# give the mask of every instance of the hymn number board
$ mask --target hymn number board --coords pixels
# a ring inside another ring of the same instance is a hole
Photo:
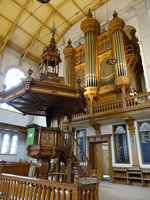
[[[115,150],[116,162],[119,163],[129,163],[128,148],[127,138],[126,131],[126,125],[116,125],[118,126],[114,126],[114,134]]]
[[[143,158],[143,162],[146,163],[150,163],[150,122],[140,122],[139,125],[139,130],[141,145],[142,152]]]

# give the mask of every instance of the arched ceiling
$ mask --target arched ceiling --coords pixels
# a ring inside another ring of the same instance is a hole
[[[6,45],[21,53],[20,64],[21,64],[24,58],[27,56],[34,60],[38,61],[44,47],[48,45],[50,40],[51,35],[50,32],[54,23],[57,30],[55,37],[57,44],[59,41],[67,31],[70,27],[86,16],[88,9],[92,10],[97,8],[107,1],[105,0],[52,0],[48,3],[44,4],[39,3],[37,0],[0,0],[0,26],[1,24],[0,33],[0,40],[1,44],[0,53],[1,55]]]

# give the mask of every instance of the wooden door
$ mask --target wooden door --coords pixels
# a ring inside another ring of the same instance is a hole
[[[109,175],[110,174],[109,165],[109,154],[108,147],[108,143],[104,143],[102,144],[103,158],[103,175]]]

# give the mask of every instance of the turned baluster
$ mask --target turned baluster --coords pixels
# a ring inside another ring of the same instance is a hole
[[[21,198],[22,186],[22,182],[18,182],[19,186],[18,197],[19,200]]]
[[[51,189],[51,198],[49,199],[54,200],[55,198],[55,190],[53,186]]]
[[[22,190],[21,195],[21,199],[24,199],[25,195],[25,191],[26,187],[25,183],[22,183]]]
[[[15,194],[15,199],[17,199],[18,195],[19,188],[19,184],[17,180],[16,182],[15,192],[14,196]]]
[[[38,187],[37,200],[40,200],[41,198],[41,186],[38,186]]]
[[[72,199],[75,200],[81,200],[81,192],[82,191],[74,190],[72,192]]]
[[[3,189],[4,183],[2,178],[1,177],[0,184],[0,197],[2,197]]]
[[[15,194],[16,182],[14,179],[13,181],[12,185],[13,183],[12,190],[12,200],[15,199]]]
[[[65,189],[63,189],[62,192],[61,200],[66,200],[66,196]]]
[[[29,194],[29,184],[27,182],[26,186],[25,195],[25,200],[28,200]]]
[[[50,198],[50,188],[48,188],[50,187],[46,188],[46,200],[49,200]]]
[[[71,200],[71,191],[69,190],[68,189],[67,200]]]
[[[82,190],[81,199],[84,200],[85,200],[85,194],[84,190]]]
[[[1,193],[2,182],[2,178],[0,178],[0,195]]]
[[[85,200],[89,200],[89,191],[87,190],[85,190]]]
[[[37,190],[37,186],[35,185],[33,189],[33,200],[36,200]]]
[[[3,183],[2,196],[5,195],[6,187],[6,179],[3,179]]]
[[[94,190],[94,200],[98,200],[98,184],[97,186]]]
[[[42,200],[45,200],[45,190],[46,192],[44,185],[42,188]]]
[[[8,186],[9,182],[7,181],[10,181],[6,179],[6,183],[5,194],[8,195],[8,190],[9,184]]]
[[[33,184],[30,185],[29,194],[29,200],[32,200],[33,190]]]
[[[93,188],[91,188],[90,193],[90,200],[94,200]]]
[[[56,196],[56,200],[60,200],[60,190],[61,189],[57,188]]]

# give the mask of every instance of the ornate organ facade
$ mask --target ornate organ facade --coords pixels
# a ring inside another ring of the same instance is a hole
[[[81,22],[81,29],[84,34],[84,44],[79,43],[77,47],[75,48],[71,45],[71,41],[69,40],[67,45],[64,50],[65,62],[65,79],[67,85],[77,85],[80,79],[81,84],[86,90],[85,94],[88,98],[93,100],[98,97],[100,101],[106,100],[106,98],[110,99],[110,95],[114,98],[118,98],[118,95],[122,95],[124,94],[129,95],[129,88],[131,88],[138,92],[143,92],[145,84],[143,81],[143,70],[139,53],[134,45],[133,39],[130,34],[131,34],[131,30],[125,29],[125,24],[123,20],[119,18],[117,13],[114,10],[113,18],[108,25],[108,30],[103,29],[101,30],[100,24],[98,20],[92,16],[90,10],[86,19]],[[112,63],[108,62],[112,60]]]

